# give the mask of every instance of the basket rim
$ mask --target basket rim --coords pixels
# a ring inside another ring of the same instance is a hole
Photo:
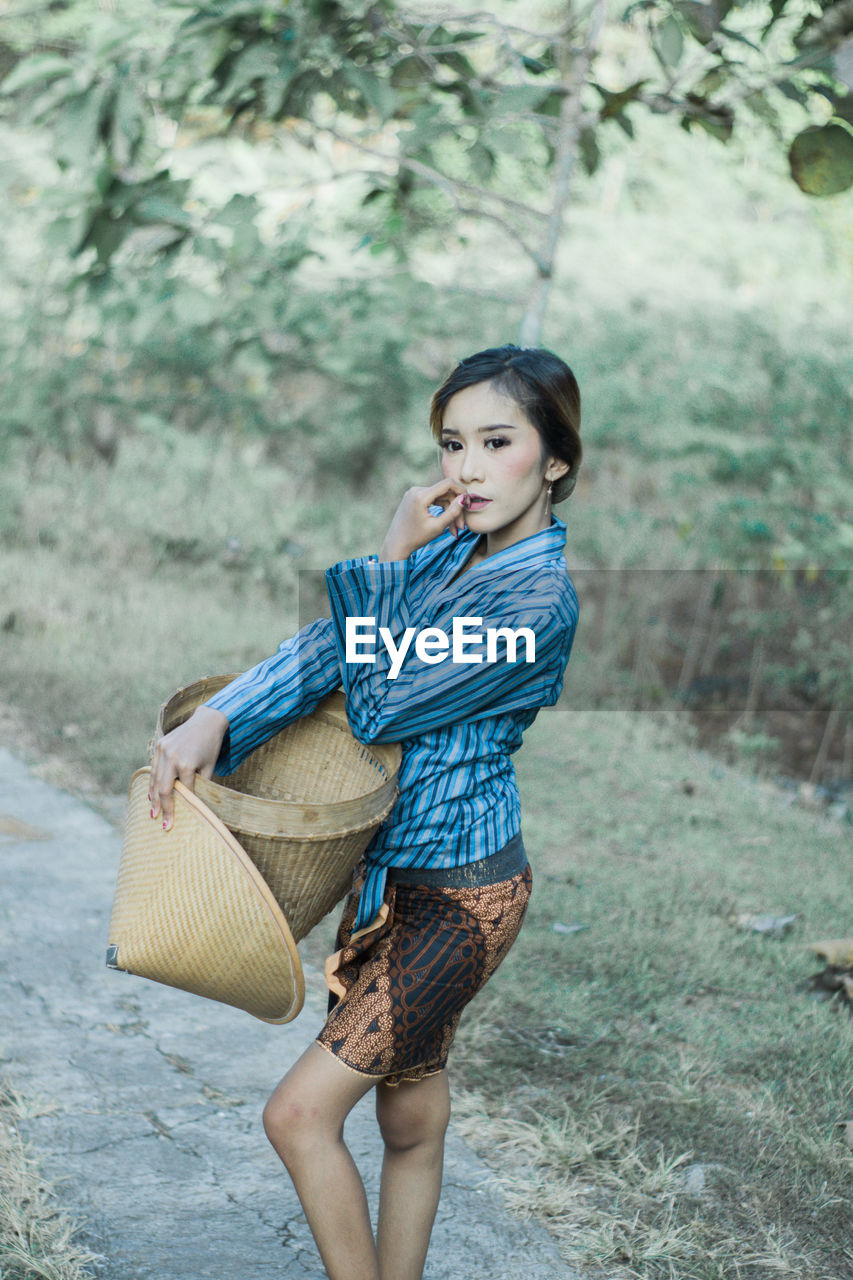
[[[304,837],[295,833],[260,831],[251,833],[272,838],[291,838],[325,840],[353,833],[384,820],[393,806],[397,791],[397,777],[402,759],[402,749],[399,743],[363,743],[353,735],[346,716],[344,692],[339,688],[318,703],[310,714],[337,728],[361,749],[369,754],[384,775],[376,786],[354,798],[337,801],[298,801],[259,796],[227,786],[221,781],[195,776],[196,793],[212,807],[217,801],[235,805],[246,803],[259,804],[282,825],[286,825],[288,819],[304,820],[304,809],[320,810],[327,816],[329,824],[321,833],[305,833]],[[202,677],[174,691],[160,706],[153,744],[165,734],[164,721],[169,708],[185,695],[199,690],[210,697],[238,677],[230,674]],[[382,809],[364,821],[354,823],[344,817],[357,805],[366,805],[377,800]],[[333,826],[335,814],[341,815],[342,825]],[[384,791],[391,797],[386,807]],[[287,732],[289,725],[279,732]],[[242,833],[250,829],[240,827]]]
[[[320,844],[353,835],[370,827],[379,826],[389,814],[397,798],[396,781],[386,780],[385,785],[391,788],[389,799],[369,819],[353,825],[319,832],[305,832],[255,829],[249,826],[239,826],[240,837],[256,837],[269,840],[288,841],[301,844]],[[241,799],[246,798],[270,807],[272,817],[280,814],[283,806],[296,810],[309,807],[327,810],[333,807],[332,803],[309,806],[295,802],[283,802],[260,799],[241,792],[222,787],[196,775],[195,780],[195,794],[208,806],[207,795],[215,801],[221,796]],[[371,792],[369,796],[376,796],[377,792]],[[337,802],[345,805],[351,802]]]

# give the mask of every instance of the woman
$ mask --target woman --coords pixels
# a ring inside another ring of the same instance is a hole
[[[520,804],[510,757],[539,709],[558,698],[577,620],[577,599],[562,556],[566,525],[552,516],[551,506],[571,493],[581,458],[579,390],[572,371],[551,352],[507,346],[481,352],[461,362],[432,398],[431,427],[440,444],[442,480],[406,492],[377,555],[341,562],[326,573],[333,618],[310,623],[268,660],[236,680],[158,744],[152,767],[152,817],[171,825],[173,782],[230,773],[247,753],[343,684],[352,731],[359,740],[402,743],[398,801],[368,848],[343,914],[336,953],[327,964],[331,1011],[322,1031],[273,1092],[264,1113],[265,1130],[294,1182],[330,1280],[420,1280],[439,1198],[449,1103],[446,1058],[462,1009],[495,969],[519,933],[532,880],[520,835]],[[374,1241],[363,1184],[343,1139],[344,1118],[372,1087],[385,1148],[377,1231]]]

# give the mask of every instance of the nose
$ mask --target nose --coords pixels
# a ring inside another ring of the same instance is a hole
[[[460,482],[464,484],[470,484],[483,478],[483,463],[478,449],[469,447],[464,450],[458,474]]]

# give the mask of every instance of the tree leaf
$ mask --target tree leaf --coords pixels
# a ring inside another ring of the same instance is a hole
[[[495,105],[501,112],[522,113],[539,109],[543,103],[552,95],[553,91],[542,86],[532,85],[518,85],[520,86],[501,87],[495,97]]]
[[[543,74],[552,68],[552,64],[530,56],[522,54],[521,60],[525,68],[530,74],[537,75]]]
[[[476,71],[468,58],[456,51],[436,55],[436,61],[452,70],[458,77],[470,80],[476,80]]]
[[[633,83],[624,89],[615,92],[606,89],[599,83],[593,81],[589,82],[599,93],[605,102],[600,114],[602,119],[620,115],[625,107],[631,102],[637,100],[643,87],[648,82],[645,78]]]
[[[580,154],[586,172],[591,175],[596,172],[600,162],[600,153],[595,132],[592,127],[586,126],[580,133],[579,142]]]
[[[230,66],[230,73],[227,81],[217,96],[217,101],[232,106],[258,96],[255,82],[264,82],[268,79],[275,79],[279,72],[279,60],[274,49],[268,44],[248,44]]]
[[[167,196],[159,194],[147,194],[133,202],[133,212],[135,220],[142,223],[161,222],[174,226],[188,229],[192,228],[192,215]]]
[[[262,247],[259,234],[254,222],[246,222],[235,227],[231,248],[231,255],[238,260],[247,262],[256,261]]]
[[[807,94],[793,82],[789,80],[777,81],[775,87],[786,97],[802,106],[806,106],[809,100]]]
[[[105,266],[123,241],[129,229],[129,225],[126,215],[116,218],[111,216],[101,207],[95,211],[78,246],[74,251],[77,256],[90,247],[95,247],[98,263]]]
[[[71,99],[64,108],[58,119],[55,134],[55,155],[58,163],[63,167],[85,167],[97,153],[103,111],[108,99],[112,96],[113,86],[103,82],[95,82],[84,92]]]
[[[690,118],[713,136],[724,142],[731,138],[734,126],[734,114],[731,108],[726,105],[713,103],[700,95],[693,93],[687,93],[685,100],[693,106],[694,111]]]
[[[467,149],[466,154],[471,172],[479,181],[486,181],[494,171],[496,158],[494,154],[488,147],[478,140]]]
[[[226,25],[237,26],[236,19],[245,18],[261,20],[268,9],[268,5],[257,0],[219,0],[218,3],[201,6],[196,13],[184,21],[180,30],[194,34],[216,27]]]
[[[808,194],[821,196],[836,194],[853,186],[853,132],[843,124],[831,123],[824,126],[810,126],[797,135],[789,150],[789,163],[792,176],[800,189]]]
[[[431,79],[432,72],[427,63],[416,54],[411,54],[404,57],[394,65],[390,79],[391,85],[395,88],[412,88],[417,87]]]
[[[44,90],[28,103],[26,115],[28,119],[37,124],[50,119],[57,111],[61,104],[76,96],[80,91],[74,77],[59,77],[50,82]]]
[[[717,29],[731,40],[745,44],[752,49],[760,53],[761,51],[760,47],[751,40],[739,32],[730,28],[720,25]]]
[[[393,114],[396,103],[396,96],[393,89],[363,67],[347,64],[344,68],[344,74],[347,80],[358,92],[366,105],[374,110],[382,120],[386,120]]]
[[[126,73],[120,79],[113,104],[112,123],[110,134],[110,148],[115,162],[122,167],[130,165],[133,161],[144,132],[144,118],[143,109],[135,85]]]
[[[447,85],[436,85],[437,89],[453,93],[459,100],[460,105],[466,114],[483,118],[487,113],[483,94],[476,92],[468,82],[461,79]]]
[[[662,60],[669,67],[675,68],[681,60],[684,47],[684,40],[681,28],[676,18],[671,13],[656,31],[656,45]]]
[[[834,116],[853,125],[853,94],[847,92],[847,94],[835,96],[832,103]]]
[[[14,94],[35,84],[41,84],[72,74],[73,68],[67,59],[55,54],[39,53],[22,59],[4,79],[0,85],[0,91],[3,95]]]
[[[713,6],[700,0],[677,0],[674,7],[683,17],[692,35],[703,45],[707,45],[715,35],[719,21],[717,13]]]
[[[213,221],[224,226],[235,228],[253,220],[258,210],[258,204],[255,197],[236,193],[228,202],[215,216]]]

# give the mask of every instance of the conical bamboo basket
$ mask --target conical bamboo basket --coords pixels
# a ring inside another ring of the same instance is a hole
[[[297,949],[283,912],[249,856],[218,818],[178,781],[174,789],[174,822],[169,832],[149,817],[149,768],[142,768],[131,779],[126,828],[111,917],[106,965],[242,1009],[267,1022],[282,1023],[295,1019],[304,1002],[304,979]]]

